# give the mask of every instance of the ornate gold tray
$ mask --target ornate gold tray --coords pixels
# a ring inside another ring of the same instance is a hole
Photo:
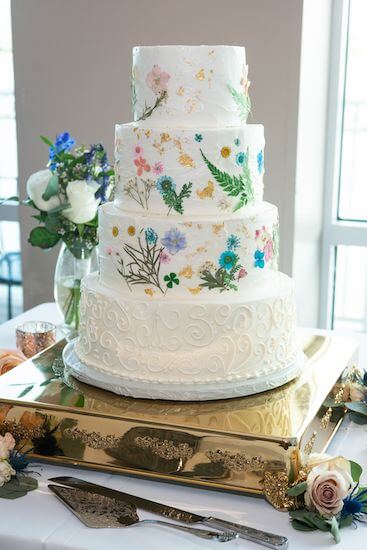
[[[291,468],[298,469],[300,451],[324,451],[342,420],[342,413],[324,407],[323,403],[344,369],[356,361],[357,344],[352,340],[340,338],[331,334],[326,336],[301,331],[299,340],[308,359],[301,377],[283,387],[254,396],[210,402],[178,402],[143,400],[122,397],[78,382],[64,369],[61,356],[65,341],[60,342],[0,378],[0,433],[10,431],[29,447],[36,458],[67,465],[80,466],[237,492],[263,493],[264,476],[288,473]]]

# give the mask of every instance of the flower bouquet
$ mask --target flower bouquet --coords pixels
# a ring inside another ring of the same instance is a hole
[[[9,433],[5,433],[5,435],[0,437],[0,498],[15,499],[26,495],[28,492],[37,488],[38,484],[37,480],[24,474],[29,464],[25,454],[23,454],[19,451],[15,450],[16,443],[14,437]]]
[[[34,217],[41,224],[32,230],[29,237],[30,244],[47,250],[62,241],[63,246],[56,269],[55,280],[55,297],[63,315],[67,326],[77,328],[79,323],[80,284],[82,277],[95,268],[95,249],[97,242],[97,228],[98,224],[97,209],[99,205],[109,199],[114,185],[114,172],[108,161],[104,147],[100,144],[95,144],[87,148],[83,146],[73,149],[76,141],[67,132],[57,135],[55,143],[43,136],[40,137],[49,148],[49,160],[47,168],[31,175],[27,182],[28,204],[39,211]]]

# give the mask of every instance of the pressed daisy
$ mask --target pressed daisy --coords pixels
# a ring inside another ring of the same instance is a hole
[[[220,255],[219,261],[219,265],[228,271],[232,269],[236,263],[237,257],[235,253],[232,251],[228,250],[224,252]]]
[[[230,156],[231,152],[231,151],[230,147],[226,146],[221,148],[221,156],[224,158],[228,158]]]
[[[115,237],[117,237],[119,233],[119,230],[117,226],[113,226],[112,231],[112,235]]]
[[[134,236],[136,232],[136,230],[134,226],[130,225],[127,230],[127,231],[129,235],[130,236]]]

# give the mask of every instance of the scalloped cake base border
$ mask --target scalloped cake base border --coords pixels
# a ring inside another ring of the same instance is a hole
[[[236,380],[202,384],[196,383],[175,386],[170,383],[164,384],[160,381],[158,385],[152,381],[134,380],[123,377],[105,373],[81,362],[75,351],[76,338],[66,345],[63,351],[63,360],[71,375],[80,381],[124,396],[146,399],[157,399],[179,401],[200,401],[224,399],[247,396],[263,392],[283,385],[300,375],[306,360],[304,353],[300,351],[288,365],[280,371],[269,374],[264,377],[241,379]]]

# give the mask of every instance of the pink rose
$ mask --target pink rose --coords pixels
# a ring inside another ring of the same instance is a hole
[[[158,161],[160,162],[157,162],[153,165],[152,170],[155,175],[161,175],[163,172],[164,168],[162,162]]]
[[[15,441],[13,436],[8,432],[3,436],[0,436],[0,460],[7,460],[9,457],[10,452],[14,449],[15,445]]]
[[[158,65],[154,65],[151,72],[147,74],[146,82],[149,87],[157,96],[162,94],[162,93],[167,91],[167,83],[171,76],[167,73],[162,71],[162,70]]]
[[[326,518],[331,518],[340,512],[343,507],[343,501],[349,493],[353,482],[350,471],[350,462],[339,456],[338,458],[326,460],[313,467],[307,478],[307,488],[305,494],[305,503],[307,508],[318,511],[320,515]]]

